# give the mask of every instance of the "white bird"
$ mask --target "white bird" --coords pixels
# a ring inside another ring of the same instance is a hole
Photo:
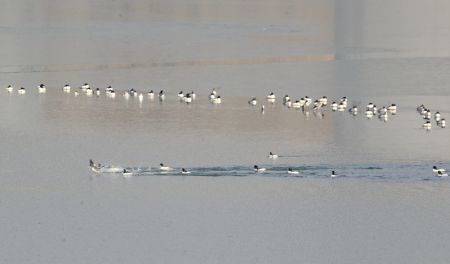
[[[296,109],[302,108],[300,107],[302,106],[299,100],[296,100],[293,104],[292,102],[292,106],[295,110]]]
[[[22,88],[18,89],[18,94],[22,95],[26,93],[26,91],[24,87],[20,87]]]
[[[6,88],[7,92],[11,93],[12,91],[13,93],[14,88],[10,85],[9,84]]]
[[[266,170],[266,168],[260,168],[259,166],[255,165],[254,166],[254,171],[258,173],[265,172]]]
[[[278,155],[271,152],[270,152],[268,156],[270,159],[277,159],[279,156]]]
[[[438,172],[445,173],[446,173],[446,170],[441,168],[437,168],[437,166],[433,166],[433,172],[436,173],[440,173]]]
[[[283,103],[286,104],[289,100],[290,102],[290,97],[287,95],[286,94],[283,98]]]
[[[214,104],[220,104],[222,101],[220,94],[219,96],[215,97],[217,98],[212,99],[212,101],[210,101]]]
[[[434,116],[436,121],[440,121],[441,117],[441,116],[440,112],[436,112]]]
[[[268,95],[267,96],[266,98],[269,100],[275,100],[276,98],[275,94],[272,92]]]
[[[247,102],[251,105],[257,105],[257,100],[254,96],[252,99]]]
[[[171,170],[171,168],[167,166],[166,166],[162,163],[160,163],[160,171],[167,171]]]
[[[67,85],[63,85],[65,86],[61,89],[63,89],[63,92],[70,93],[71,87],[69,84],[65,84]]]
[[[183,175],[190,174],[191,172],[186,170],[185,168],[182,168],[181,173]]]
[[[430,130],[431,128],[431,122],[430,121],[426,121],[423,125],[423,128],[427,130]]]
[[[391,104],[387,109],[387,110],[392,111],[397,111],[397,107],[396,104]]]
[[[186,94],[185,98],[184,96],[182,100],[186,103],[191,103],[193,98],[192,99],[192,95],[188,93],[189,94]]]
[[[81,87],[82,90],[85,90],[90,88],[89,84],[88,83],[84,83]]]
[[[373,109],[374,105],[371,101],[369,104],[367,104],[366,108],[369,110]]]
[[[132,171],[125,169],[123,169],[122,173],[124,177],[129,177],[133,175]]]
[[[338,107],[338,104],[337,103],[333,101],[331,105],[332,111],[337,111]]]
[[[93,90],[90,88],[89,88],[85,89],[86,96],[87,94],[89,96],[93,94]]]
[[[330,178],[331,177],[332,178],[337,177],[337,176],[334,170],[331,172]]]
[[[151,91],[147,93],[148,97],[152,100],[154,97],[154,93],[152,89]]]
[[[180,91],[177,96],[181,99],[185,96],[184,95],[183,91]]]
[[[438,172],[437,176],[442,177],[446,177],[449,175],[445,172],[439,171]]]
[[[160,101],[163,101],[165,99],[165,95],[163,90],[162,89],[159,93],[159,97]]]
[[[323,106],[327,106],[328,102],[328,98],[325,96],[323,96],[323,97],[319,99],[319,101],[322,105]]]
[[[44,84],[40,84],[38,87],[38,93],[46,93],[46,88]]]
[[[293,168],[288,168],[288,174],[299,174],[299,171],[295,170],[291,169]]]
[[[441,128],[445,128],[446,126],[446,121],[443,117],[442,120],[441,118],[439,122],[438,120],[438,124]]]
[[[93,172],[98,173],[102,172],[101,171],[102,166],[101,165],[100,163],[96,164],[94,163],[92,159],[90,159],[89,162],[89,166]]]
[[[96,88],[96,92],[95,90],[96,96],[100,96],[101,92],[100,93],[100,88]]]
[[[194,91],[191,91],[190,95],[191,95],[192,100],[195,100],[196,99],[196,95]]]
[[[343,102],[340,102],[338,106],[337,105],[337,110],[341,112],[345,110],[346,106],[347,105]]]
[[[353,107],[349,109],[349,112],[353,114],[353,115],[357,115],[358,111],[358,110],[357,106],[353,106]]]

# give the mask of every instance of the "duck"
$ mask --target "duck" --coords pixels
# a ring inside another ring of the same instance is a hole
[[[293,104],[292,102],[292,107],[295,109],[300,109],[302,105],[301,104],[299,100],[296,100]]]
[[[181,174],[184,175],[185,175],[192,173],[184,168],[181,169]]]
[[[38,93],[46,93],[46,88],[44,84],[40,84],[38,87]]]
[[[254,96],[252,99],[247,102],[251,105],[257,105],[257,100]]]
[[[89,96],[93,94],[93,90],[90,88],[89,88],[85,89],[86,96],[87,94]]]
[[[12,93],[14,89],[12,85],[8,85],[6,88],[6,90],[8,93]]]
[[[367,104],[366,109],[370,110],[373,109],[374,105],[371,101],[370,103]]]
[[[338,107],[338,105],[334,100],[331,105],[332,111],[337,111]]]
[[[137,96],[138,95],[137,91],[133,88],[131,88],[129,92],[131,96]]]
[[[159,97],[160,101],[163,101],[165,99],[165,95],[163,90],[162,89],[159,93]]]
[[[289,95],[286,94],[283,98],[283,104],[285,104],[290,101],[290,99]]]
[[[96,96],[100,96],[101,93],[100,88],[96,88],[96,92],[95,90]]]
[[[167,171],[171,170],[171,168],[167,166],[166,166],[162,163],[160,163],[160,171]]]
[[[192,99],[192,95],[189,93],[187,94],[185,94],[187,95],[183,97],[182,100],[186,103],[191,103],[193,98]]]
[[[275,94],[272,92],[270,94],[265,97],[269,100],[275,100],[276,98]]]
[[[341,101],[337,107],[337,111],[343,112],[345,110],[346,106],[347,105],[343,102],[342,103]]]
[[[388,109],[386,110],[391,111],[397,111],[397,105],[396,104],[392,104],[386,108]]]
[[[212,99],[212,103],[215,104],[220,104],[222,101],[220,94],[219,96],[215,97],[217,98]]]
[[[328,100],[327,96],[323,96],[323,97],[319,99],[319,103],[320,102],[322,106],[327,106],[328,102]]]
[[[292,168],[288,168],[288,174],[299,174],[299,171],[297,170],[293,170]]]
[[[447,177],[448,175],[448,173],[440,171],[438,171],[437,176],[442,177]]]
[[[429,121],[427,121],[422,125],[424,129],[429,130],[430,130],[432,126],[431,127],[431,122]]]
[[[153,99],[154,97],[154,91],[152,90],[150,90],[147,94],[150,99]]]
[[[277,159],[279,156],[278,155],[271,152],[270,151],[268,157],[271,159]]]
[[[438,120],[438,124],[441,128],[445,128],[446,126],[446,121],[443,117],[442,120],[441,118],[439,122]]]
[[[115,98],[116,94],[114,90],[110,90],[112,91],[109,91],[108,96],[112,98]]]
[[[372,118],[374,114],[372,110],[368,109],[367,109],[365,113],[366,117],[368,118]]]
[[[22,95],[26,93],[26,89],[24,87],[20,87],[22,88],[18,89],[18,94]]]
[[[178,98],[182,99],[184,96],[184,95],[183,91],[181,91],[177,94]]]
[[[440,121],[441,117],[441,116],[440,112],[436,112],[434,116],[434,117],[436,121]]]
[[[129,177],[133,175],[132,171],[128,170],[124,168],[122,172],[123,176],[125,177]]]
[[[353,106],[353,107],[349,109],[349,112],[354,115],[357,115],[358,111],[358,110],[357,106]]]
[[[67,85],[64,85],[62,89],[64,91],[62,92],[70,93],[71,89],[71,86],[69,84],[65,84]]]
[[[337,177],[337,176],[334,170],[331,172],[330,178],[331,177],[332,178]]]
[[[265,172],[266,170],[266,168],[260,168],[259,166],[255,165],[254,166],[254,171],[257,173]]]
[[[446,170],[441,168],[437,168],[437,166],[433,166],[433,169],[432,169],[434,173],[437,173],[441,172],[442,173],[446,173]]]
[[[90,88],[89,84],[88,83],[84,83],[81,87],[82,90],[85,90]]]
[[[101,165],[100,163],[96,164],[94,163],[92,159],[90,159],[89,162],[89,166],[93,172],[98,173],[102,172],[101,171],[102,166]]]

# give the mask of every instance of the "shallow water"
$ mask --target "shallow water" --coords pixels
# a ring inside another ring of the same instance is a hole
[[[1,263],[140,263],[144,262],[171,263],[275,263],[448,263],[450,179],[436,177],[430,169],[434,165],[450,169],[450,139],[448,130],[434,126],[429,132],[422,129],[423,120],[414,108],[421,104],[450,117],[450,65],[448,57],[449,28],[445,18],[450,8],[445,0],[426,5],[419,1],[409,1],[407,10],[402,1],[391,1],[390,7],[379,8],[375,1],[237,1],[223,3],[191,0],[180,1],[94,1],[4,1],[0,16],[0,40],[3,48],[0,52],[0,133],[2,141],[0,159]],[[327,94],[330,101],[346,96],[361,109],[357,116],[325,108],[319,112],[288,109],[280,103],[284,93],[296,99],[307,95],[315,99]],[[396,103],[400,109],[386,121],[364,117],[364,107],[369,101],[381,106]],[[129,178],[113,173],[94,174],[88,167],[89,157],[103,164],[130,168],[135,174]],[[122,92],[132,87],[141,92],[165,90],[168,98],[163,102],[122,98]],[[75,88],[85,82],[102,89],[101,97],[62,93],[61,87],[68,82]],[[197,92],[198,99],[190,105],[178,102],[176,95],[180,90]],[[211,105],[206,98],[213,87],[217,87],[224,100],[220,105]],[[9,94],[2,88],[9,84],[27,87],[26,95]],[[102,90],[110,84],[117,90],[116,99],[106,98]],[[271,90],[279,97],[274,106],[263,99]],[[162,161],[174,169],[162,174],[157,167]],[[38,83],[46,83],[47,94],[37,94]],[[247,102],[253,95],[259,99],[259,106],[251,107]],[[268,169],[257,174],[251,169],[255,164]],[[287,174],[288,167],[301,171],[296,177]],[[275,161],[267,157],[270,150],[281,156]],[[181,167],[189,169],[192,174],[180,176]],[[329,176],[332,169],[339,175],[333,180]]]

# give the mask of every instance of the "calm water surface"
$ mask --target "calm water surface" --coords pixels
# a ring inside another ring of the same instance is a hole
[[[373,1],[234,1],[223,3],[212,1],[139,1],[94,1],[1,1],[0,23],[0,88],[10,84],[28,89],[24,97],[0,89],[0,196],[1,228],[0,257],[2,263],[265,263],[447,263],[449,258],[450,185],[448,179],[435,177],[430,169],[434,164],[450,169],[450,135],[447,129],[433,128],[428,132],[421,129],[423,120],[414,109],[422,103],[448,119],[450,115],[450,64],[448,47],[450,32],[446,17],[450,8],[446,0],[425,4],[419,1],[392,1],[383,7]],[[263,98],[272,90],[280,98],[287,93],[293,98],[328,96],[330,100],[346,96],[361,109],[370,101],[380,106],[396,103],[400,110],[386,122],[364,118],[363,111],[357,116],[324,109],[320,113],[298,111],[284,107],[279,100],[272,106]],[[62,93],[61,88],[66,82],[76,87],[85,82],[102,89],[111,84],[118,93],[116,99]],[[132,168],[137,174],[127,179],[118,174],[92,174],[87,166],[89,157],[101,163]],[[121,93],[131,88],[144,92],[164,89],[168,93],[166,102],[122,98]],[[198,100],[189,105],[177,101],[176,95],[180,90],[197,92]],[[224,100],[221,105],[211,105],[206,98],[213,87],[217,87]],[[175,168],[171,173],[161,174],[156,169],[160,161]],[[250,168],[255,164],[267,167],[268,173],[254,174]],[[301,170],[299,177],[287,177],[289,166]],[[48,93],[39,96],[36,86],[41,83],[47,84]],[[192,175],[182,177],[177,172],[182,167],[190,168]],[[252,108],[246,102],[255,95],[261,103]],[[266,158],[269,150],[281,155],[276,161]],[[336,170],[340,177],[329,179],[330,170]],[[262,102],[266,107],[263,115],[259,109]]]

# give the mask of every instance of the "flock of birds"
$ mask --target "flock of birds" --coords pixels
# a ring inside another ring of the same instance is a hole
[[[292,100],[287,94],[283,98],[283,103],[287,108],[300,109],[303,111],[319,111],[328,105],[328,98],[325,96],[316,100],[306,96],[297,100]],[[398,109],[396,104],[393,104],[379,108],[371,102],[366,105],[364,114],[369,119],[375,116],[384,121],[388,121],[388,114],[395,115]],[[445,128],[447,123],[438,111],[433,115],[431,111],[423,105],[417,106],[417,111],[426,122],[421,126],[427,130],[431,129],[432,125],[431,121],[433,117],[438,127]],[[340,100],[331,102],[331,110],[340,112],[347,111],[353,115],[358,115],[358,108],[356,104],[348,108],[348,98],[343,96]],[[125,176],[130,176],[134,173],[126,169],[117,169],[97,164],[90,160],[90,167],[94,172],[99,173],[103,170],[107,169],[111,172],[121,173]],[[89,96],[95,95],[100,97],[101,93],[100,88],[92,89],[87,82],[74,91],[75,97],[83,93]],[[177,95],[179,100],[188,104],[193,102],[196,98],[195,92],[184,93],[181,90]],[[123,95],[127,100],[130,97],[137,97],[141,102],[144,98],[144,93],[138,92],[133,88],[124,92]],[[222,104],[222,99],[215,88],[209,95],[209,101],[213,104]],[[157,94],[152,90],[147,93],[147,97],[152,100],[157,96],[160,101],[164,101],[166,96],[163,89]],[[115,90],[109,85],[104,91],[107,97],[114,98],[116,94]],[[434,167],[433,172],[438,176],[443,177],[448,175],[445,169]],[[266,96],[267,103],[275,104],[277,96],[272,92]],[[44,84],[40,84],[37,88],[39,94],[46,93],[47,89]],[[64,93],[71,93],[72,88],[68,83],[61,88]],[[258,101],[256,97],[252,97],[248,102],[252,106],[258,105]],[[256,173],[261,173],[267,170],[256,165],[253,168]],[[173,170],[161,162],[159,170],[164,171]],[[27,90],[23,87],[16,90],[19,95],[24,95]],[[14,92],[14,87],[9,85],[5,88],[9,94]],[[267,155],[271,159],[277,159],[279,156],[271,152]],[[299,174],[299,171],[289,168],[287,174]],[[192,173],[183,167],[180,172],[183,175]],[[336,171],[331,171],[330,177],[337,177]],[[265,108],[263,104],[261,110],[263,113]]]
[[[318,112],[329,104],[328,98],[325,96],[315,100],[307,96],[301,98],[297,100],[292,99],[286,94],[282,100],[283,104],[288,108],[298,109],[309,114],[309,110]],[[398,109],[396,104],[392,104],[378,108],[376,104],[371,102],[366,105],[364,113],[367,118],[370,119],[376,116],[383,121],[388,121],[389,114],[395,115]],[[348,110],[348,112],[355,116],[359,113],[358,105],[353,105],[349,108],[349,101],[347,97],[343,97],[339,100],[331,102],[330,107],[332,111],[342,112]],[[94,95],[99,96],[103,93],[100,88],[92,89],[88,83],[85,83],[72,93],[76,96],[83,94],[90,96]],[[425,120],[425,122],[422,126],[426,131],[432,128],[431,118],[432,120],[432,112],[422,104],[416,108]],[[194,91],[186,93],[180,91],[177,95],[179,100],[188,104],[193,102],[197,97]],[[123,97],[127,99],[131,97],[136,97],[141,103],[144,99],[144,93],[136,91],[134,88],[123,92]],[[156,93],[152,90],[146,93],[147,98],[151,100],[157,98],[162,102],[166,97],[166,93],[162,90]],[[213,89],[208,98],[210,103],[215,104],[222,104],[222,98],[218,93],[216,89]],[[437,126],[441,128],[446,128],[446,122],[439,112],[435,112],[434,117]],[[116,92],[110,85],[103,90],[107,97],[112,98],[116,98]],[[272,92],[266,96],[267,103],[274,104],[278,97]],[[40,84],[37,88],[39,94],[46,93],[47,89],[44,84]],[[70,93],[73,89],[68,83],[61,88],[64,93]],[[248,102],[251,106],[255,106],[259,103],[256,97],[252,97]],[[26,89],[22,87],[16,90],[18,94],[23,95],[26,93]],[[9,84],[6,88],[7,92],[13,93],[15,88]],[[261,107],[261,112],[264,112],[265,108],[264,103]]]

